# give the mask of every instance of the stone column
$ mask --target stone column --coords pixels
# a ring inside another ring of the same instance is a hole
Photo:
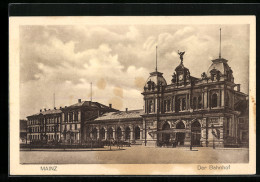
[[[121,131],[122,133],[121,140],[123,140],[124,142],[125,138],[125,132],[124,127]]]
[[[220,103],[221,99],[220,101],[221,98],[220,93],[221,95],[220,90],[218,90],[217,97],[217,107],[220,107],[221,104]]]
[[[107,134],[108,130],[106,128],[105,130],[105,140],[107,140]]]
[[[192,97],[191,99],[191,94],[189,90],[189,93],[187,97],[188,98],[187,101],[187,109],[188,111],[191,107],[190,108],[190,104]]]
[[[172,111],[175,112],[175,96],[173,96],[173,97],[172,101],[173,99],[172,107]]]
[[[185,105],[186,103],[185,110],[188,110],[188,95],[186,93],[185,98],[186,99],[185,102],[186,102]]]
[[[113,129],[113,139],[117,139],[115,137],[115,129]]]
[[[204,95],[203,93],[204,97],[203,101],[204,99],[204,101],[203,105],[205,110],[206,107],[207,109],[207,91],[204,91]]]
[[[225,102],[223,101],[225,101],[224,97],[225,95],[224,94],[224,90],[222,90],[221,93],[221,107],[224,107],[225,106]]]
[[[131,141],[134,140],[133,129],[133,127],[130,127],[130,139]]]
[[[99,133],[100,129],[99,131],[99,128],[97,128],[97,139],[99,139],[100,138]]]
[[[210,95],[210,91],[207,91],[207,105],[208,109],[211,108],[210,106],[211,104],[210,98],[211,99]]]

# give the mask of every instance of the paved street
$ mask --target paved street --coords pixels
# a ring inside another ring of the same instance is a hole
[[[20,151],[20,163],[25,164],[99,164],[152,164],[167,164],[190,163],[243,163],[248,162],[248,149],[243,148],[241,149],[226,149],[228,148],[221,149],[203,148],[201,147],[193,148],[193,151],[190,151],[189,148],[159,148],[152,147],[134,146],[130,147],[124,147],[120,150],[113,146],[111,152],[107,146],[103,149],[79,149],[75,150],[67,149],[66,151],[58,150],[54,150],[50,151],[46,150],[36,151]]]

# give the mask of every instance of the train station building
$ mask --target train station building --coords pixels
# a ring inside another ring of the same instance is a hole
[[[208,69],[201,73],[201,77],[199,78],[192,76],[189,69],[184,66],[183,56],[185,52],[180,52],[180,64],[173,70],[171,82],[167,83],[162,72],[159,72],[156,67],[155,71],[151,72],[146,82],[142,93],[143,97],[144,109],[119,111],[112,108],[112,105],[108,106],[95,102],[78,100],[78,103],[67,107],[50,110],[42,110],[37,114],[28,116],[27,133],[27,137],[31,140],[58,140],[62,142],[83,143],[88,140],[118,140],[148,146],[200,146],[205,147],[214,145],[220,147],[248,147],[249,128],[248,96],[240,91],[240,85],[234,82],[233,72],[226,59],[221,57],[214,59]]]

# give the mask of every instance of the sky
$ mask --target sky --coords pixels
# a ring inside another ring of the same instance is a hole
[[[110,25],[97,25],[21,25],[19,29],[20,35],[20,118],[24,119],[29,115],[37,113],[41,109],[45,108],[49,109],[53,109],[54,105],[54,92],[55,94],[55,105],[57,108],[71,105],[81,100],[90,100],[91,94],[90,84],[92,81],[92,100],[108,106],[110,102],[114,108],[121,110],[130,109],[143,109],[143,98],[141,94],[145,83],[149,76],[149,73],[155,71],[156,49],[156,44],[158,47],[158,71],[162,72],[168,84],[175,69],[180,63],[178,54],[178,50],[185,51],[184,60],[184,66],[190,70],[191,76],[200,77],[201,73],[207,71],[211,64],[211,60],[218,58],[219,52],[219,30],[220,26],[222,30],[221,53],[222,57],[228,60],[228,64],[232,68],[235,82],[241,84],[241,91],[248,94],[248,75],[249,47],[249,25],[196,25],[164,24],[142,25],[138,24]]]

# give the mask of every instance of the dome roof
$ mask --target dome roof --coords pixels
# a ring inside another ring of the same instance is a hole
[[[153,83],[155,84],[154,86],[160,85],[160,84],[164,86],[168,84],[167,83],[163,76],[162,77],[163,73],[155,71],[155,72],[150,73],[150,75],[146,82],[145,87],[149,88],[148,87],[149,83]]]
[[[226,74],[234,72],[232,70],[227,63],[227,60],[222,58],[217,59],[211,61],[214,63],[212,63],[207,72],[208,77],[209,76],[211,71],[213,70],[217,70],[220,71],[221,75],[228,75]]]
[[[189,70],[188,68],[184,67],[183,63],[182,63],[176,67],[175,70],[175,71],[184,70],[184,71]]]

